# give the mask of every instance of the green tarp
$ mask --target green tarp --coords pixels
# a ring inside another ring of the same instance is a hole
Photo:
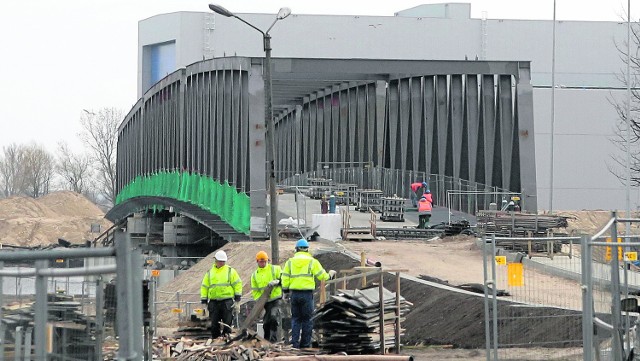
[[[227,182],[223,184],[207,176],[194,173],[171,171],[162,171],[155,173],[137,177],[120,191],[116,199],[116,205],[135,197],[150,196],[171,198],[190,203],[217,215],[240,233],[248,234],[250,225],[250,199],[246,193],[239,192]],[[153,209],[161,209],[156,205]]]

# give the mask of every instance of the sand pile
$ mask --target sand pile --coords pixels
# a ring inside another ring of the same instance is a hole
[[[558,211],[553,213],[557,215],[568,217],[568,226],[565,231],[570,234],[585,234],[592,235],[601,230],[611,218],[611,211],[599,210],[592,210],[588,211],[585,210],[581,211]],[[634,223],[631,228],[633,234],[637,234],[640,232],[640,228]],[[634,218],[638,218],[640,214],[639,212],[632,212],[631,216]],[[618,217],[625,217],[625,212],[618,212]],[[624,233],[624,226],[617,230]]]
[[[79,244],[94,238],[97,234],[90,233],[91,223],[101,223],[101,229],[106,230],[112,224],[104,218],[104,214],[97,206],[81,195],[70,191],[61,191],[52,193],[37,199],[26,197],[13,197],[0,200],[0,243],[5,244],[23,246],[34,246],[56,244],[58,238],[62,238],[70,242]]]

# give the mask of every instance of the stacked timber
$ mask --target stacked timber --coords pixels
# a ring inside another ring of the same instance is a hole
[[[558,235],[557,229],[568,227],[568,217],[560,216],[532,214],[527,213],[483,210],[477,213],[477,227],[486,234],[494,234],[498,236],[508,237],[513,236],[526,236],[530,234],[534,237],[543,237],[548,235],[550,231]]]
[[[207,318],[199,318],[193,315],[190,319],[186,321],[180,321],[178,324],[178,329],[172,334],[176,338],[180,338],[185,337],[191,339],[200,340],[204,339],[205,340],[211,337],[211,321]]]
[[[395,342],[395,325],[397,304],[395,293],[383,289],[384,326],[381,332],[380,324],[380,316],[379,287],[374,287],[361,290],[342,290],[336,295],[331,296],[330,300],[317,310],[314,316],[315,323],[320,329],[321,338],[319,347],[324,351],[331,353],[344,352],[348,354],[372,354],[378,352],[381,347],[381,333],[383,334],[385,344],[385,348],[393,346]],[[404,316],[412,305],[400,296],[400,321],[404,320]],[[399,329],[401,336],[403,330]]]

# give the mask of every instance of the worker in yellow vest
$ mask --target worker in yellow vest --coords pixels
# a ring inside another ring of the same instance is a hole
[[[301,239],[296,242],[295,248],[296,252],[294,256],[287,261],[282,272],[282,288],[285,293],[290,293],[291,312],[292,318],[292,338],[291,343],[294,348],[307,348],[311,347],[311,339],[313,327],[312,317],[314,310],[314,305],[313,292],[316,286],[315,280],[328,280],[335,277],[335,271],[332,270],[327,273],[319,262],[309,252],[309,245],[306,239]]]
[[[267,253],[263,251],[259,251],[256,255],[256,260],[258,267],[251,276],[251,287],[253,299],[257,300],[263,295],[264,291],[267,286],[273,286],[268,300],[264,307],[265,311],[263,322],[264,338],[271,342],[278,342],[277,333],[279,325],[282,293],[282,288],[280,284],[281,272],[281,267],[277,265],[268,264],[268,257]]]
[[[226,264],[227,260],[227,254],[221,250],[214,255],[215,259],[214,265],[204,276],[201,287],[201,303],[206,304],[209,312],[212,325],[211,333],[213,339],[229,334],[231,330],[230,326],[232,322],[234,311],[237,315],[240,310],[240,304],[242,292],[242,282],[236,270]],[[225,324],[221,331],[221,322]]]

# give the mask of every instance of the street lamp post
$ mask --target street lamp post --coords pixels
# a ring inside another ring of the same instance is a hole
[[[271,51],[271,36],[269,32],[277,22],[289,16],[292,11],[286,7],[281,8],[271,26],[265,32],[219,5],[209,4],[210,10],[226,17],[234,17],[259,32],[263,35],[263,45],[265,53],[264,87],[265,89],[265,121],[267,130],[266,141],[269,175],[268,174],[270,205],[270,233],[272,252],[271,258],[273,264],[279,264],[279,250],[277,226],[277,202],[275,172],[275,155],[274,136],[275,128],[273,116],[272,101]]]

